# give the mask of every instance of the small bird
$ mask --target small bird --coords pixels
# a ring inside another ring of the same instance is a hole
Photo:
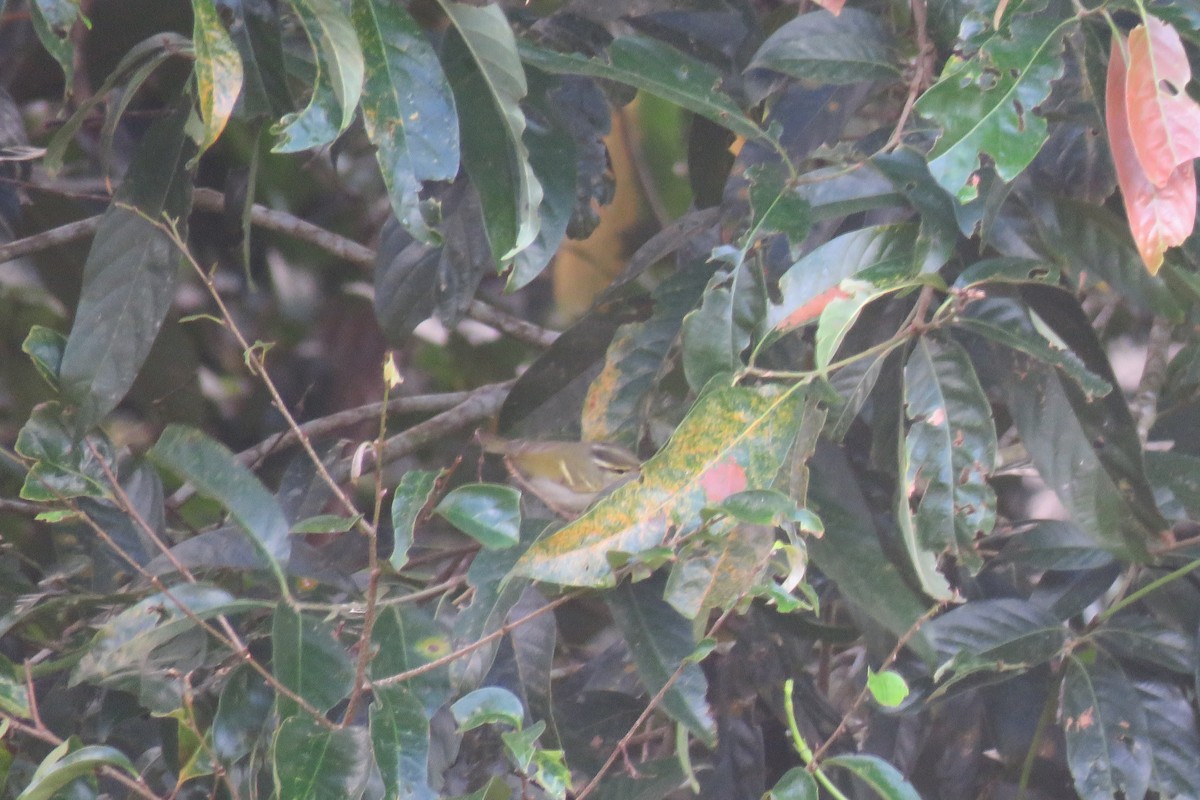
[[[484,452],[502,455],[507,468],[517,482],[544,502],[550,509],[563,516],[574,517],[586,509],[597,497],[636,476],[641,464],[633,453],[621,446],[592,442],[511,440],[481,431],[477,435]]]

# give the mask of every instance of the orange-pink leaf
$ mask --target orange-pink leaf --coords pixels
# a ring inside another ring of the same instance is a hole
[[[1128,38],[1129,60],[1125,81],[1127,113],[1134,149],[1148,179],[1157,187],[1165,187],[1176,169],[1200,156],[1200,106],[1188,96],[1185,89],[1191,78],[1191,70],[1179,34],[1169,25],[1151,16],[1144,23],[1133,29]]]
[[[813,0],[816,4],[836,16],[840,15],[840,12],[845,4],[845,0]]]
[[[719,503],[735,493],[745,490],[747,486],[746,471],[735,461],[731,459],[719,462],[708,469],[700,478],[700,483],[707,501],[711,504]]]
[[[1108,68],[1106,94],[1106,118],[1109,141],[1132,235],[1142,260],[1152,275],[1157,273],[1167,248],[1181,244],[1190,234],[1194,226],[1197,196],[1194,170],[1190,161],[1175,167],[1160,188],[1149,180],[1137,156],[1126,107],[1126,66],[1119,41],[1114,38]]]

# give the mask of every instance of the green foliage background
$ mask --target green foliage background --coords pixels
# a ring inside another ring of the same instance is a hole
[[[473,3],[383,0],[13,0],[0,23],[0,235],[0,789],[5,797],[556,798],[1173,798],[1200,797],[1200,731],[1197,727],[1200,408],[1200,252],[1194,236],[1148,276],[1126,229],[1103,128],[1103,80],[1110,37],[1150,14],[1172,25],[1200,59],[1200,16],[1187,1],[854,0],[838,13],[790,2]],[[510,486],[471,434],[494,423],[505,437],[609,440],[644,459],[640,473],[570,520]],[[588,238],[614,194],[605,137],[638,93],[648,129],[626,142],[650,210],[644,230],[622,231],[626,267],[583,317],[563,326],[553,315],[551,265],[568,241]]]

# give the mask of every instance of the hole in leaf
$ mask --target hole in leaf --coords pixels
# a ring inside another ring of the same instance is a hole
[[[1018,131],[1024,132],[1025,128],[1025,112],[1022,104],[1019,99],[1014,99],[1013,105],[1018,117]]]
[[[1159,91],[1173,97],[1180,94],[1178,87],[1177,87],[1169,81],[1165,79],[1158,81]]]

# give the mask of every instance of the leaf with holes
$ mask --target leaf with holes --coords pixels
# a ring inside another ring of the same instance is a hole
[[[1175,29],[1153,16],[1146,16],[1143,24],[1133,28],[1128,37],[1128,62],[1125,74],[1125,104],[1133,146],[1146,177],[1157,187],[1165,187],[1178,166],[1187,165],[1200,155],[1200,105],[1188,95],[1186,88],[1191,79],[1191,69],[1182,43]]]
[[[1190,162],[1177,165],[1156,185],[1146,172],[1140,160],[1129,107],[1127,70],[1119,42],[1113,40],[1107,74],[1106,105],[1106,119],[1110,149],[1112,153],[1131,233],[1143,262],[1151,274],[1156,274],[1162,263],[1164,250],[1184,243],[1194,227],[1197,194],[1195,172]]]

